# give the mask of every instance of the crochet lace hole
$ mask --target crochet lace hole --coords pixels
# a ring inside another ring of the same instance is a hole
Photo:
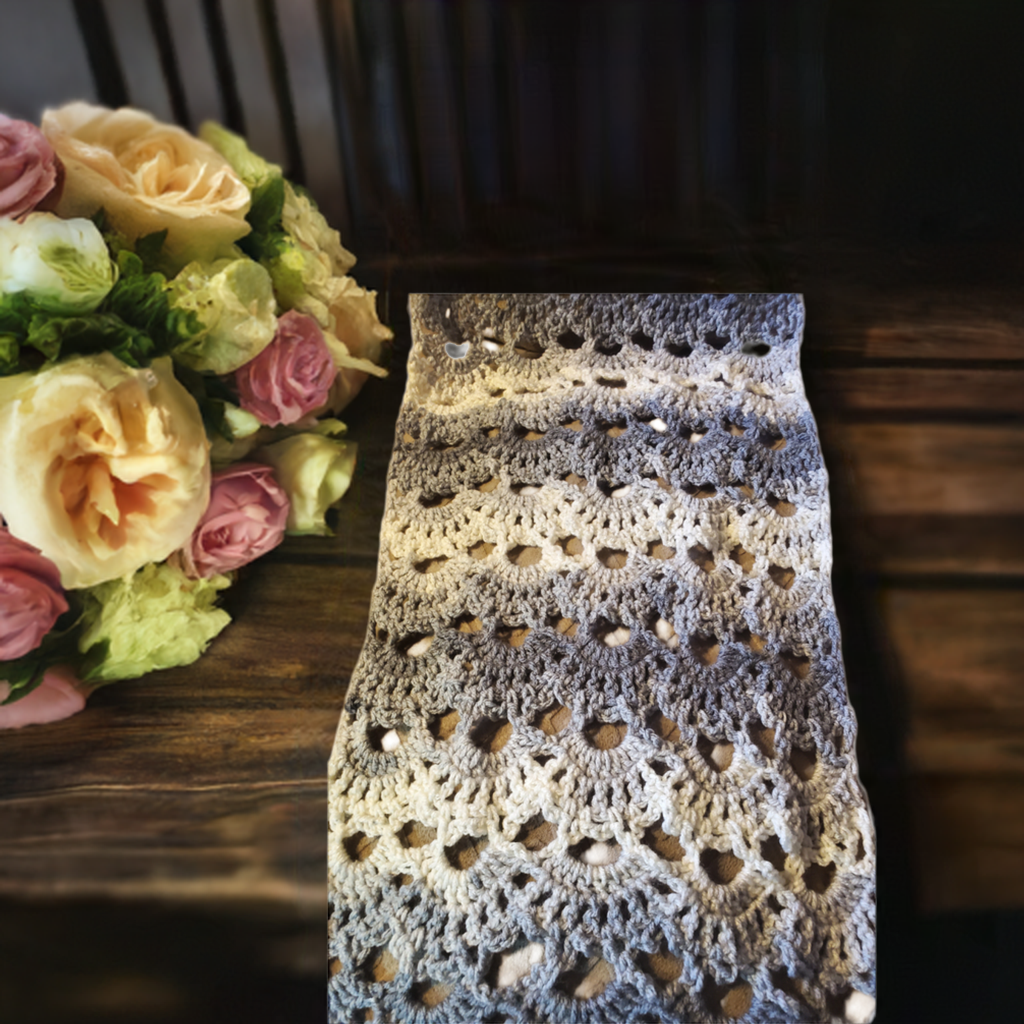
[[[342,969],[341,961],[337,958],[330,958],[328,962],[329,970],[329,976],[333,977],[340,973]]]
[[[776,757],[775,742],[775,729],[766,727],[759,719],[754,719],[748,725],[748,732],[752,741],[759,751],[767,758],[772,758]]]
[[[698,738],[696,746],[699,754],[712,769],[717,772],[722,772],[728,769],[732,761],[734,749],[734,744],[727,742],[716,742],[701,734]]]
[[[797,654],[791,651],[782,651],[780,654],[780,659],[789,671],[794,675],[801,679],[807,678],[810,670],[810,660],[808,656]]]
[[[808,866],[803,873],[804,882],[808,889],[818,894],[824,894],[831,886],[836,873],[836,867],[833,861],[825,865],[815,863]]]
[[[409,821],[404,824],[397,834],[402,846],[406,848],[419,848],[433,842],[437,836],[437,829],[417,821]]]
[[[594,348],[595,352],[601,355],[610,357],[619,354],[622,348],[622,344],[606,337],[600,337],[595,341]]]
[[[766,860],[778,871],[783,871],[785,866],[786,855],[781,845],[780,839],[776,835],[772,835],[761,842],[760,846],[762,857]]]
[[[557,543],[566,555],[573,556],[577,556],[583,554],[583,545],[581,539],[575,536],[567,536],[559,539]]]
[[[343,841],[342,845],[350,860],[354,862],[365,861],[372,853],[378,842],[379,837],[369,837],[364,833],[360,831],[352,834]]]
[[[532,360],[539,359],[544,353],[544,349],[536,339],[526,337],[519,340],[514,347],[515,353],[523,359]]]
[[[628,732],[628,728],[625,722],[608,722],[592,721],[585,726],[584,733],[590,745],[599,750],[609,750],[618,747],[624,740]]]
[[[792,568],[771,564],[768,569],[768,573],[773,582],[784,590],[789,590],[792,586],[795,579],[795,573]]]
[[[563,428],[575,432],[581,432],[583,425],[579,418],[571,420],[565,421],[560,424]]]
[[[585,487],[587,483],[586,479],[573,472],[571,472],[564,477],[563,478],[564,482],[581,489]]]
[[[817,752],[814,746],[808,749],[793,747],[790,753],[789,762],[794,771],[801,780],[808,781],[814,776],[817,762]]]
[[[736,636],[737,641],[749,647],[755,653],[762,653],[765,647],[765,642],[764,638],[756,634],[752,634],[749,630],[744,628],[737,631]]]
[[[600,386],[617,389],[623,389],[627,387],[627,383],[625,379],[617,378],[595,377],[595,383]]]
[[[730,559],[739,566],[744,573],[750,573],[753,569],[755,563],[755,559],[754,555],[747,551],[740,545],[736,545],[730,552]]]
[[[779,970],[770,972],[770,979],[775,989],[794,999],[806,1002],[806,998],[803,991],[803,986],[801,980],[796,978],[790,977],[784,970]]]
[[[697,544],[688,549],[687,554],[690,560],[706,573],[710,573],[715,569],[715,564],[713,556],[705,546]]]
[[[730,1020],[739,1020],[749,1012],[753,1001],[753,988],[749,983],[743,982],[718,985],[706,976],[704,990],[706,1003],[712,1012]]]
[[[507,988],[529,975],[534,966],[544,961],[544,947],[540,943],[520,941],[517,945],[499,952],[493,957],[487,977],[488,984],[497,989]]]
[[[677,723],[664,715],[660,709],[655,709],[648,714],[647,721],[647,726],[662,739],[670,743],[678,743],[681,738],[680,729]]]
[[[362,970],[367,981],[381,984],[393,981],[397,975],[400,964],[387,947],[376,947],[363,964]]]
[[[669,649],[673,650],[678,648],[679,644],[679,637],[673,625],[664,618],[657,618],[652,627],[655,634]]]
[[[628,424],[624,419],[611,422],[603,422],[599,424],[599,429],[611,438],[616,438],[621,436],[627,432],[628,428]]]
[[[653,338],[642,331],[636,331],[629,337],[633,344],[646,351],[652,351],[655,343]]]
[[[438,740],[443,741],[448,739],[453,735],[460,720],[459,712],[453,709],[449,709],[431,719],[428,728],[432,735]]]
[[[454,494],[425,494],[420,496],[419,501],[422,506],[426,508],[434,508],[443,507],[451,503],[454,499]]]
[[[723,427],[730,435],[738,437],[743,436],[745,432],[745,428],[738,424],[728,420],[724,420],[723,423]]]
[[[770,494],[766,496],[766,501],[779,517],[787,518],[793,516],[796,511],[796,506],[785,499]]]
[[[496,545],[493,543],[481,540],[472,545],[468,550],[469,556],[475,560],[481,560],[489,556],[493,551]]]
[[[481,428],[481,432],[489,439],[494,439],[500,436],[500,429],[495,426],[493,427],[489,427]]]
[[[717,662],[720,651],[720,643],[716,637],[696,634],[690,637],[689,646],[691,651],[698,661],[708,667],[712,666]]]
[[[399,648],[406,657],[415,658],[425,655],[429,650],[434,639],[433,634],[409,634],[398,644]]]
[[[497,753],[505,747],[513,732],[513,727],[507,719],[492,719],[484,718],[478,720],[471,728],[469,734],[470,740],[478,749],[490,753]]]
[[[628,555],[626,551],[622,550],[607,548],[602,548],[597,554],[600,561],[607,569],[619,569],[625,567],[628,560]]]
[[[875,1019],[876,1007],[876,1001],[874,997],[867,993],[857,990],[852,990],[847,997],[843,1009],[843,1017],[848,1024],[869,1024]]]
[[[527,567],[538,564],[542,560],[543,550],[539,547],[524,545],[518,545],[507,550],[507,558],[513,564],[519,567]]]
[[[865,858],[866,852],[863,837],[859,832],[857,838],[858,840],[855,855],[855,863],[858,863]]]
[[[542,439],[546,432],[523,426],[516,427],[516,435],[520,440],[531,441]]]
[[[544,710],[534,719],[534,725],[544,733],[553,736],[561,732],[569,725],[572,715],[570,709],[556,702]]]
[[[483,493],[490,493],[497,489],[500,484],[500,479],[497,477],[492,477],[476,485],[475,489]]]
[[[714,496],[718,493],[716,487],[711,481],[699,484],[686,484],[683,488],[684,492],[696,499],[703,500]]]
[[[480,619],[470,613],[466,613],[455,620],[454,626],[460,633],[473,634],[481,632],[483,627]]]
[[[678,837],[664,831],[664,821],[659,819],[659,822],[646,828],[642,842],[663,859],[674,862],[682,860],[684,852]]]
[[[621,855],[621,846],[613,840],[607,841],[599,841],[587,838],[569,847],[568,851],[571,857],[589,866],[607,866],[615,863]]]
[[[647,553],[649,557],[659,560],[668,560],[676,556],[676,549],[666,544],[659,538],[649,542],[647,549]]]
[[[421,574],[431,574],[440,571],[448,559],[447,556],[436,556],[427,558],[414,564],[414,569]]]
[[[445,847],[444,851],[446,859],[453,869],[460,870],[467,870],[475,864],[488,844],[487,837],[462,836],[454,843]]]
[[[683,961],[679,958],[664,950],[659,950],[652,953],[641,953],[637,956],[636,961],[641,970],[662,987],[668,986],[679,978],[682,972]]]
[[[607,646],[612,648],[622,646],[629,641],[631,634],[629,628],[621,624],[602,621],[596,624],[593,631],[594,637]]]
[[[708,878],[715,884],[726,885],[730,884],[739,873],[743,866],[743,861],[728,851],[719,851],[712,848],[707,848],[700,853],[700,864]]]
[[[412,434],[407,431],[402,433],[402,439],[403,443],[407,444],[411,444],[415,443],[416,439]]]
[[[584,1001],[598,997],[615,978],[615,971],[611,964],[599,957],[594,957],[587,960],[580,961],[571,969],[560,974],[554,986],[572,999]]]
[[[569,350],[578,350],[583,346],[584,342],[583,338],[571,330],[566,330],[557,336],[556,343],[563,348]]]
[[[752,355],[762,357],[768,355],[771,350],[771,346],[763,341],[753,341],[749,340],[743,343],[741,351],[746,355]]]
[[[521,625],[519,626],[503,626],[498,629],[497,634],[500,640],[513,648],[521,648],[532,631],[530,627]]]
[[[390,752],[398,748],[401,742],[401,733],[406,729],[396,729],[384,726],[376,725],[367,729],[367,741],[372,749],[383,752]]]
[[[654,760],[648,763],[651,768],[658,777],[663,777],[670,770],[668,765],[664,762],[660,760]]]
[[[781,450],[785,448],[787,444],[786,440],[781,433],[773,430],[765,430],[760,433],[758,437],[759,443],[772,450]]]
[[[679,358],[685,358],[691,355],[693,351],[693,347],[684,342],[673,342],[665,345],[665,350],[670,354]]]
[[[729,343],[730,339],[728,336],[722,336],[713,331],[705,333],[703,340],[707,344],[712,348],[720,351]]]
[[[428,1009],[436,1007],[445,1001],[454,989],[454,985],[428,981],[424,981],[413,987],[413,993],[418,1002]]]
[[[537,814],[521,826],[515,837],[514,841],[523,845],[527,850],[538,851],[546,847],[556,838],[557,830],[555,825],[545,820],[541,814]]]
[[[575,637],[578,631],[578,623],[570,618],[556,614],[550,618],[548,623],[557,633],[571,638]]]
[[[518,889],[524,889],[527,885],[535,880],[533,877],[525,873],[519,873],[512,877],[512,884]]]
[[[394,888],[399,890],[412,884],[413,878],[411,875],[403,874],[401,875],[393,876],[391,882]]]

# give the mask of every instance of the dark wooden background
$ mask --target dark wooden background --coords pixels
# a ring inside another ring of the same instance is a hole
[[[370,384],[345,416],[362,455],[332,539],[295,539],[250,570],[228,598],[235,621],[198,665],[100,691],[81,716],[55,726],[0,735],[0,1020],[24,1022],[313,1022],[325,1019],[325,764],[348,677],[358,656],[372,586],[386,467],[408,343],[407,293],[434,290],[802,290],[808,310],[803,367],[831,475],[836,591],[852,698],[861,724],[859,757],[879,829],[879,1021],[1021,1020],[1016,978],[1024,958],[1024,374],[1024,6],[1014,0],[722,0],[569,3],[552,0],[39,0],[5,6],[0,35],[0,110],[27,117],[71,97],[137,105],[192,127],[211,115],[249,133],[253,145],[307,183],[360,258],[357,279],[380,290],[381,312],[397,333],[391,379]]]

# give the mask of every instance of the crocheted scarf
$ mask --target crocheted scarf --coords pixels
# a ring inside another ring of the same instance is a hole
[[[819,1021],[871,1019],[875,981],[875,836],[855,760],[856,722],[847,698],[830,578],[831,548],[826,470],[798,367],[805,309],[796,295],[507,295],[413,295],[408,383],[397,426],[368,632],[342,715],[330,766],[330,1011],[332,1021]]]

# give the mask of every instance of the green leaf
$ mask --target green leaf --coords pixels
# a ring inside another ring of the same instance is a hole
[[[136,239],[135,252],[140,259],[146,271],[151,272],[157,268],[165,241],[168,233],[167,228]]]

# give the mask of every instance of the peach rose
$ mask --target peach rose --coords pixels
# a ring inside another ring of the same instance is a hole
[[[167,229],[166,252],[179,267],[191,259],[213,259],[251,230],[245,219],[251,199],[248,189],[225,159],[211,147],[179,127],[160,123],[147,114],[130,108],[112,110],[78,101],[43,113],[42,130],[65,166],[64,192],[56,212],[63,217],[91,216],[102,206],[114,228],[131,239]]]
[[[162,560],[187,542],[206,508],[209,495],[209,447],[198,407],[189,393],[175,380],[169,357],[155,360],[150,368],[133,370],[108,353],[72,359],[42,371],[0,378],[0,510],[12,534],[37,548],[57,566],[65,589],[86,587],[130,573],[149,562]]]

